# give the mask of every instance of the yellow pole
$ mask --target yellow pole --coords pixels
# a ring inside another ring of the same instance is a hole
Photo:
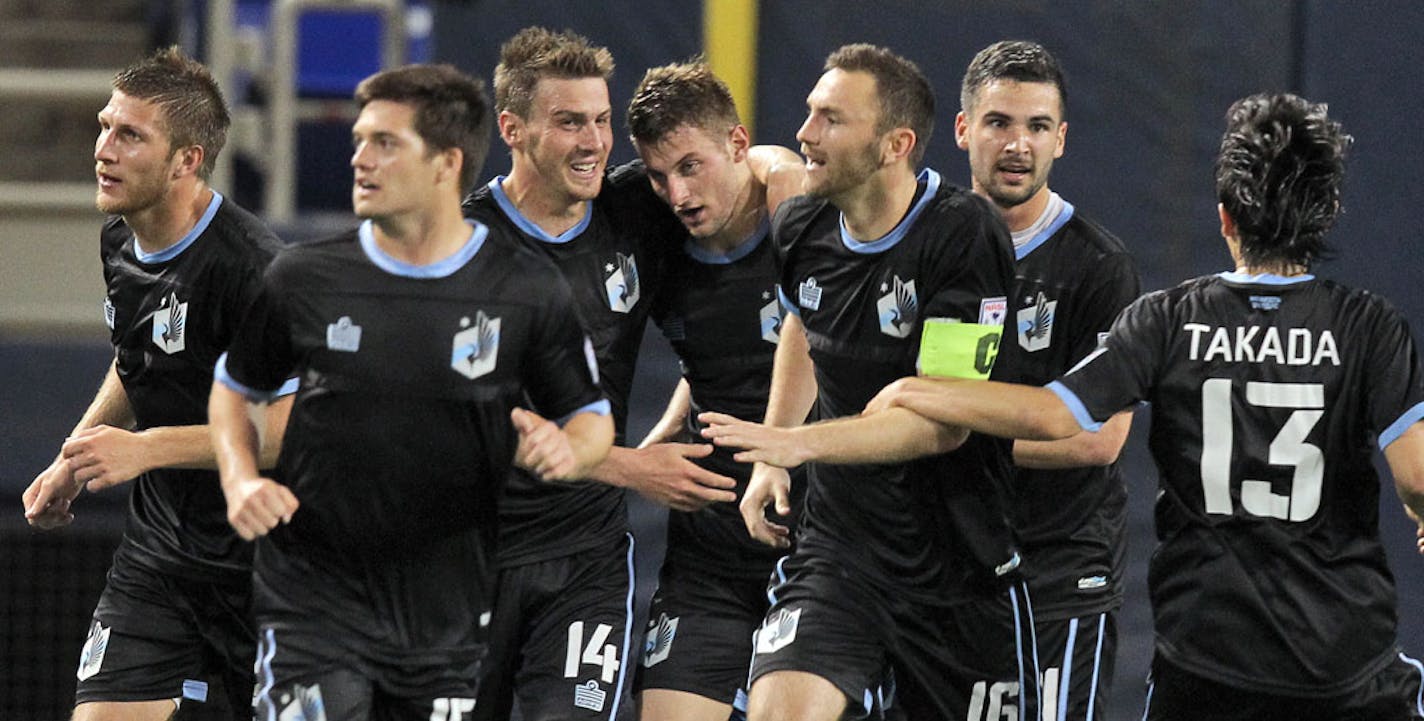
[[[704,0],[703,25],[703,39],[704,51],[713,72],[727,84],[737,105],[742,121],[753,134],[756,115],[756,85],[758,18],[759,0]]]

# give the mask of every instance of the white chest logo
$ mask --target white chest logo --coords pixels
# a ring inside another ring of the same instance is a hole
[[[1033,304],[1019,310],[1017,314],[1018,342],[1023,349],[1031,352],[1046,349],[1051,343],[1052,329],[1056,312],[1057,300],[1049,301],[1043,293],[1039,291]]]
[[[152,339],[154,344],[166,353],[170,355],[183,351],[186,346],[186,319],[188,308],[188,302],[179,302],[175,292],[170,292],[160,308],[152,314]]]
[[[455,334],[452,347],[451,368],[470,379],[474,379],[489,373],[496,367],[501,323],[500,318],[490,318],[483,311],[479,311],[472,326],[469,318],[461,318],[461,325],[464,330]]]
[[[610,308],[615,312],[628,313],[637,303],[640,297],[640,282],[635,256],[616,253],[617,263],[606,263],[604,267],[605,279],[605,287]]]
[[[779,300],[771,292],[763,293],[763,299],[771,300],[761,308],[759,313],[760,321],[761,338],[767,342],[774,344],[779,344],[779,334],[783,319]]]
[[[876,302],[881,332],[892,337],[901,338],[907,337],[915,327],[918,316],[917,311],[917,299],[914,280],[902,281],[896,274],[893,278],[893,287],[882,283],[881,291],[887,293]]]

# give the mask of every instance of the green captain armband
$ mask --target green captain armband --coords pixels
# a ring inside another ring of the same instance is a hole
[[[929,318],[924,321],[919,354],[916,364],[919,375],[983,380],[987,379],[996,360],[1004,326],[961,322],[955,319],[943,318]]]

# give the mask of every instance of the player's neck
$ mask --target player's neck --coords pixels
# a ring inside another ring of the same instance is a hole
[[[503,191],[522,216],[550,235],[557,236],[576,226],[587,214],[589,201],[576,198],[560,191],[551,183],[546,182],[537,176],[537,171],[527,169],[517,162],[501,185]]]
[[[1249,263],[1242,254],[1240,239],[1233,235],[1226,235],[1225,239],[1237,273],[1250,276],[1271,275],[1282,277],[1297,277],[1309,273],[1309,267],[1303,264],[1291,263],[1282,260],[1266,262]]]
[[[893,230],[909,211],[918,188],[918,180],[911,168],[903,163],[880,168],[864,182],[832,199],[834,204],[841,210],[847,231],[855,240],[868,242],[881,238]]]
[[[439,262],[457,253],[470,239],[471,227],[464,219],[457,204],[443,204],[437,209],[416,211],[372,219],[373,236],[379,248],[393,258],[412,265],[423,266]]]
[[[725,254],[737,248],[759,228],[766,216],[766,187],[757,181],[748,172],[743,182],[735,204],[735,209],[728,223],[718,233],[702,238],[694,238],[694,242],[703,249],[713,253]]]
[[[997,206],[1008,229],[1012,232],[1021,231],[1035,224],[1047,209],[1052,191],[1045,185],[1023,203],[1009,207]],[[983,192],[978,193],[983,197],[989,198]]]
[[[134,234],[140,249],[146,254],[155,254],[175,245],[195,227],[206,211],[214,192],[203,182],[195,179],[189,182],[180,182],[172,186],[161,202],[143,210],[124,215],[125,222]]]

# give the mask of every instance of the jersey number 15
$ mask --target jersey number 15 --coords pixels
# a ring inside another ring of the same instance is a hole
[[[1324,456],[1320,448],[1304,441],[1324,413],[1324,384],[1246,382],[1246,403],[1256,407],[1294,409],[1269,445],[1268,464],[1294,467],[1289,496],[1273,493],[1270,482],[1246,479],[1241,482],[1241,505],[1250,514],[1295,522],[1310,520],[1319,509],[1324,475]],[[1233,513],[1230,470],[1233,445],[1232,380],[1218,378],[1205,380],[1202,387],[1202,449],[1200,469],[1206,513],[1228,515]]]

